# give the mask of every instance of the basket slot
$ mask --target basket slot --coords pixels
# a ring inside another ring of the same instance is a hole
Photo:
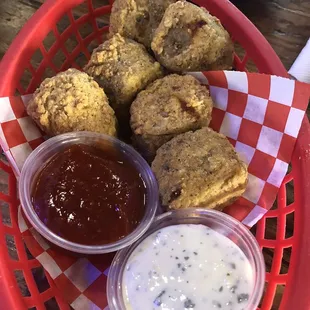
[[[236,41],[234,43],[234,66],[236,70],[243,71],[254,72],[258,72],[258,69],[254,62],[250,59],[249,55],[243,47]],[[234,37],[233,40],[235,40]]]
[[[109,24],[111,7],[106,5],[107,6],[102,7],[102,5],[98,10],[96,6],[95,9],[91,0],[88,0],[88,4],[89,12],[90,14],[87,22],[91,24],[94,31],[92,34],[92,39],[93,41],[94,37],[98,39],[98,44],[97,46],[103,42],[101,37],[102,33],[107,32],[109,27]],[[91,42],[89,41],[84,43],[88,45]],[[108,4],[108,1],[102,1],[107,3],[104,4]]]
[[[54,30],[50,31],[46,37],[44,38],[43,43],[45,50],[48,52],[52,47],[55,43],[56,41],[56,37],[54,31],[52,31]]]
[[[50,67],[46,67],[43,74],[42,79],[43,81],[45,78],[49,78],[54,76],[55,74],[55,73]]]
[[[92,14],[92,24],[94,25],[96,38],[99,39],[99,44],[100,44],[107,39],[106,37],[108,33],[109,27],[109,23],[111,8],[111,6],[103,6],[91,12]],[[102,35],[103,36],[105,37],[103,39]],[[106,1],[104,2],[108,2],[110,1]]]
[[[50,288],[50,287],[49,283],[45,274],[45,272],[42,266],[40,266],[32,269],[32,274],[40,293],[44,292],[45,291]]]
[[[98,8],[101,8],[103,6],[110,5],[108,4],[112,5],[112,1],[106,0],[88,0],[89,3],[92,3],[92,7],[94,10]]]
[[[29,63],[29,68],[28,66],[29,72],[30,72],[32,76],[31,78],[31,80],[34,75],[35,75],[36,71],[34,67],[33,67],[31,63]]]
[[[60,308],[55,298],[56,297],[52,297],[52,298],[45,302],[44,304],[47,310],[60,310]]]
[[[55,26],[53,32],[53,33],[55,37],[55,41],[49,51],[45,50],[43,50],[43,54],[47,64],[53,69],[54,73],[54,75],[60,71],[57,67],[53,62],[54,58],[59,51],[62,51],[68,58],[68,55],[65,49],[62,45],[61,43],[62,43],[59,39],[59,34]]]
[[[10,208],[8,203],[1,200],[0,203],[1,214],[2,218],[2,222],[5,226],[10,227],[12,227],[12,222],[10,214]]]
[[[277,239],[276,235],[277,227],[277,217],[267,217],[269,218],[265,218],[266,224],[265,222],[266,231],[265,229],[265,234],[264,238],[268,240],[275,240]]]
[[[54,76],[57,72],[66,70],[70,67],[74,67],[81,70],[87,62],[93,49],[105,40],[108,30],[108,22],[111,6],[102,7],[102,3],[99,9],[96,5],[95,11],[92,2],[88,1],[71,11],[64,15],[47,35],[39,47],[34,53],[20,80],[20,84],[17,88],[17,94],[32,93],[43,79]]]
[[[26,90],[28,88],[33,77],[33,74],[30,72],[29,67],[25,69],[22,75],[20,82],[24,90]]]
[[[53,62],[59,70],[61,69],[65,62],[66,62],[67,58],[63,51],[60,49],[59,49],[53,58]]]
[[[265,262],[266,262],[266,272],[269,273],[271,272],[272,267],[274,260],[274,248],[270,248],[264,247],[262,250]]]
[[[81,53],[76,57],[75,62],[78,66],[78,69],[81,69],[87,64],[88,60],[88,59],[84,53]]]
[[[38,48],[34,53],[30,61],[30,62],[34,69],[37,69],[40,65],[44,58],[43,57],[41,50]]]
[[[49,274],[46,274],[47,279],[51,288],[52,293],[53,291],[53,296],[55,296],[57,302],[61,310],[73,310],[73,308],[65,301],[63,296],[59,290],[56,286],[55,283]],[[50,309],[53,310],[55,309]]]
[[[234,65],[235,69],[240,71],[244,71],[245,67],[242,60],[243,60],[246,53],[245,49],[237,42],[236,43],[234,38],[232,38],[234,42]]]
[[[245,70],[249,72],[259,72],[259,71],[256,65],[253,61],[254,60],[248,59],[246,63]]]
[[[291,255],[292,251],[292,247],[287,247],[289,248],[283,248],[282,259],[281,265],[280,274],[287,274],[289,269]]]
[[[15,270],[14,272],[15,278],[17,282],[21,293],[23,297],[30,297],[31,295],[31,294],[28,287],[27,283],[25,279],[24,274],[22,270]]]
[[[51,55],[53,54],[54,50],[58,51],[57,46],[57,44],[55,44],[50,48],[49,52],[47,52],[45,46],[41,42],[39,50],[42,54],[44,58],[44,59],[40,64],[34,76],[34,78],[32,78],[26,91],[23,91],[22,94],[29,93],[33,93],[37,87],[40,83],[42,81],[46,78],[49,78],[55,75],[55,73],[59,71],[56,65],[53,63]],[[34,55],[31,57],[34,58]]]
[[[269,309],[276,310],[280,308],[283,293],[285,288],[285,284],[274,284],[266,283],[263,296],[265,296],[264,297],[261,301],[260,306],[259,304],[259,309]]]
[[[110,15],[106,15],[98,17],[96,19],[96,24],[98,29],[101,29],[107,26],[109,26],[109,21]]]
[[[89,59],[90,55],[79,32],[78,29],[78,27],[74,19],[72,11],[70,11],[69,14],[69,18],[72,26],[71,26],[74,33],[75,34],[79,44],[80,50],[80,51],[84,52],[84,53]],[[77,65],[75,64],[73,63],[73,65]]]
[[[74,60],[76,56],[80,53],[81,46],[79,43],[76,33],[74,33],[74,31],[73,27],[68,27],[64,33],[62,34],[56,33],[57,39],[57,44],[59,48],[58,52],[59,51],[61,50],[64,54],[66,58],[62,61],[64,62],[60,63],[59,71],[58,69],[57,72],[66,70],[70,67],[76,67],[78,66],[74,66]]]
[[[277,290],[277,286],[278,286],[274,281],[268,282],[270,275],[268,274],[266,274],[266,278],[267,282],[265,285],[264,294],[263,293],[264,298],[261,300],[260,309],[280,309],[278,308],[273,308],[273,303],[275,295]]]
[[[57,30],[55,32],[57,40],[56,45],[58,49],[56,54],[53,54],[52,58],[53,58],[54,63],[56,62],[58,63],[58,67],[57,72],[63,71],[68,69],[70,66],[70,58],[71,54],[69,53],[65,47],[65,45],[64,41],[67,40],[67,36],[71,34],[72,30],[71,27],[68,27],[65,32],[64,34],[60,34]],[[76,46],[78,46],[78,43],[76,39],[75,40],[77,43],[76,42]],[[70,37],[74,37],[73,35]]]
[[[291,205],[294,201],[294,183],[293,178],[291,181],[285,184],[286,192],[286,206],[287,206]],[[290,193],[290,195],[287,194]]]
[[[285,288],[285,285],[279,284],[277,286],[276,284],[274,298],[272,308],[270,309],[279,309],[280,307],[281,302],[283,293]]]
[[[90,54],[92,53],[95,48],[97,48],[100,43],[99,41],[98,43],[98,39],[96,39],[92,40],[88,45],[87,48]]]
[[[293,231],[288,231],[287,227],[291,227],[294,222],[294,205],[292,197],[287,197],[287,189],[293,186],[293,174],[289,173],[285,178],[283,183],[280,188],[277,200],[273,207],[261,221],[257,225],[256,236],[263,231],[264,233],[266,227],[266,231],[263,239],[257,238],[263,248],[263,252],[266,263],[266,265],[272,267],[267,269],[266,280],[268,284],[265,289],[265,295],[261,307],[263,309],[279,309],[283,292],[287,281],[287,277],[289,270],[289,266],[294,238],[293,235]]]
[[[107,40],[109,27],[107,26],[102,27],[104,28],[98,29],[97,30],[97,26],[95,26],[96,30],[97,31],[86,38],[84,39],[84,43],[87,47],[94,39],[97,39],[99,43],[98,44],[97,46],[102,43],[106,40]],[[90,58],[90,55],[89,56]]]
[[[286,214],[286,225],[285,238],[288,239],[293,237],[294,233],[294,221],[295,219],[294,212],[293,212]]]
[[[78,29],[80,34],[83,39],[87,38],[90,35],[94,32],[93,29],[93,28],[89,23],[85,23],[81,25]]]
[[[9,234],[5,234],[5,236],[6,244],[9,255],[9,256],[12,260],[17,261],[19,260],[18,254],[16,250],[16,245],[14,236]]]
[[[74,35],[70,35],[70,36],[64,43],[64,45],[66,49],[69,53],[72,53],[78,45],[78,42],[75,36]]]
[[[84,1],[84,2],[74,8],[74,10],[73,15],[75,20],[77,20],[83,16],[87,15],[88,13],[89,15],[89,4],[87,2],[89,1]]]
[[[267,284],[268,285],[265,281],[263,292],[263,296],[264,296],[267,288]],[[261,309],[262,304],[263,300],[263,297],[260,301],[260,302],[257,309]]]
[[[57,29],[59,33],[62,33],[71,25],[70,22],[69,18],[67,14],[64,14],[63,16],[56,24]]]

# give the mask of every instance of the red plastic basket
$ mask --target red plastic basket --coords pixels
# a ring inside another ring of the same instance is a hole
[[[95,7],[91,0],[47,0],[28,22],[17,36],[0,64],[0,97],[12,95],[17,93],[24,94],[33,92],[44,77],[71,67],[81,68],[90,56],[90,53],[94,46],[102,42],[108,29],[107,18],[113,1],[101,1],[101,7]],[[310,173],[310,154],[308,154],[310,143],[310,127],[308,121],[305,117],[292,159],[292,170],[285,178],[278,195],[277,208],[270,211],[256,226],[256,238],[263,249],[268,249],[273,255],[271,270],[266,274],[266,286],[260,309],[296,309],[301,310],[310,309],[310,269],[308,265],[310,253],[310,182],[307,177]],[[0,191],[0,207],[9,209],[10,222],[0,221],[0,287],[1,309],[39,309],[70,309],[49,275],[43,288],[37,284],[38,280],[34,272],[40,267],[40,263],[31,257],[27,251],[18,228],[17,213],[18,200],[16,188],[17,184],[11,168],[0,160],[0,173],[8,175],[9,191],[4,193]],[[227,0],[195,0],[196,4],[206,7],[212,14],[217,16],[232,35],[234,40],[246,50],[242,59],[236,56],[235,65],[238,70],[245,70],[248,60],[254,62],[259,72],[283,76],[287,76],[287,72],[270,45],[250,21]],[[271,218],[277,221],[276,239],[265,239],[266,222]],[[287,249],[291,251],[290,265],[287,272],[281,273],[282,256]],[[294,181],[294,202],[288,204],[286,200],[286,185]],[[280,306],[272,307],[277,288],[286,286]],[[294,235],[286,235],[286,218],[294,213]],[[26,296],[21,294],[20,286],[16,279],[18,275],[25,279],[25,284],[28,288]],[[71,9],[83,4],[82,17],[76,18]],[[8,252],[8,243],[14,243],[18,252],[13,255]],[[59,24],[59,20],[67,20],[67,26],[64,30]],[[42,58],[40,64],[33,64],[33,56]],[[68,49],[68,41],[77,43],[73,50]],[[28,83],[26,89],[22,86],[21,81]],[[62,56],[64,61],[55,60]]]

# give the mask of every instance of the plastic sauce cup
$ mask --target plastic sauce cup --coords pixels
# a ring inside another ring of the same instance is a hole
[[[241,223],[227,214],[215,210],[188,208],[190,209],[181,209],[165,213],[157,217],[145,235],[135,243],[129,247],[118,252],[113,261],[109,271],[107,287],[107,297],[110,310],[128,310],[125,306],[122,290],[122,285],[123,273],[129,258],[137,246],[144,240],[153,233],[165,227],[180,224],[200,224],[205,225],[233,241],[241,250],[247,258],[251,266],[253,272],[254,282],[253,289],[246,306],[243,310],[251,310],[256,309],[262,296],[265,280],[265,265],[262,253],[256,240],[249,230]]]
[[[132,147],[115,138],[103,134],[88,132],[74,132],[57,136],[47,140],[34,150],[27,159],[23,167],[19,181],[19,196],[23,210],[27,218],[36,230],[45,238],[56,245],[72,252],[88,254],[100,254],[112,252],[119,250],[130,245],[136,241],[146,232],[153,220],[158,206],[158,186],[155,178],[149,166],[139,153],[135,151]],[[33,185],[36,180],[36,176],[49,160],[60,151],[74,144],[80,144],[97,145],[104,149],[104,147],[112,147],[121,152],[128,161],[136,168],[145,184],[146,190],[146,196],[145,213],[140,223],[135,230],[125,237],[115,242],[101,245],[85,245],[69,241],[57,235],[44,225],[34,210],[31,200],[31,193]]]

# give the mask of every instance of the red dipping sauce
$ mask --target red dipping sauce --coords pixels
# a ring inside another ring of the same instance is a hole
[[[68,147],[52,157],[37,175],[31,193],[31,198],[34,209],[42,222],[52,231],[59,236],[69,241],[87,245],[99,245],[111,243],[121,239],[132,232],[139,224],[144,216],[146,204],[146,190],[145,185],[137,169],[127,160],[123,154],[112,147],[103,149],[95,145],[76,144]]]

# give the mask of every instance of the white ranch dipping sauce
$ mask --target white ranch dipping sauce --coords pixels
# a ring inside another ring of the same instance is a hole
[[[187,224],[180,224],[163,228],[153,233],[138,245],[129,258],[124,271],[122,282],[124,301],[126,309],[135,310],[170,310],[193,309],[197,310],[220,309],[245,309],[254,285],[254,276],[250,263],[239,247],[226,237],[203,225]]]

